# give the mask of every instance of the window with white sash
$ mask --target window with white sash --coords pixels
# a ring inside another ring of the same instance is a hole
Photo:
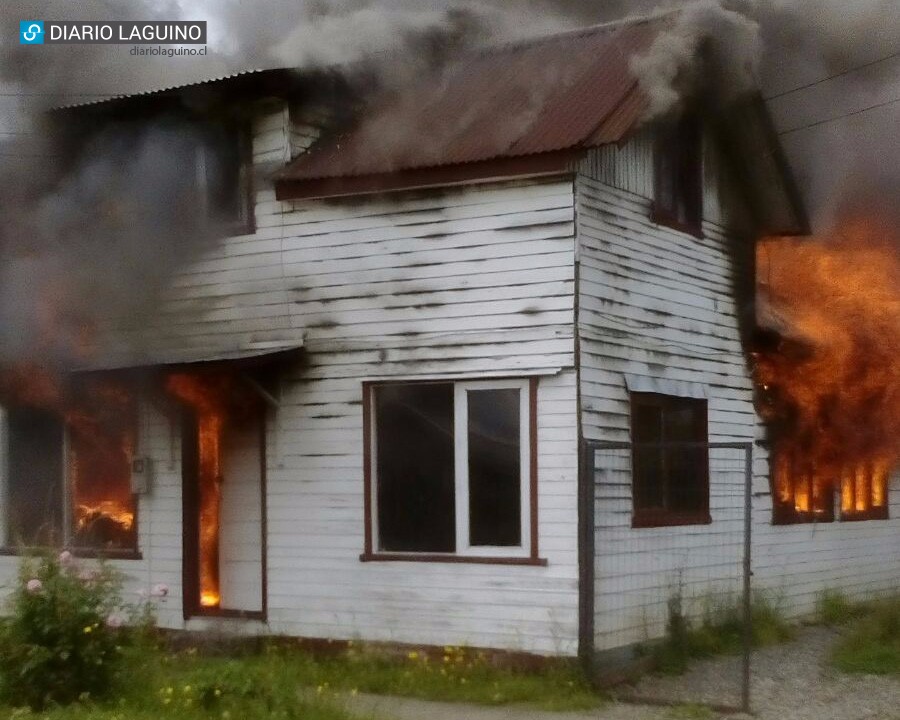
[[[450,556],[465,558],[529,558],[533,551],[533,482],[532,465],[533,383],[527,379],[377,383],[366,386],[367,425],[370,531],[369,543],[372,554]]]

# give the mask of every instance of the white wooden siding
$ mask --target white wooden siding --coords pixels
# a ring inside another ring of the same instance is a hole
[[[282,407],[269,418],[267,440],[268,624],[197,619],[185,623],[181,616],[181,527],[180,434],[147,408],[143,442],[157,469],[153,492],[140,500],[140,544],[144,560],[123,563],[138,589],[163,581],[172,588],[159,618],[166,627],[208,628],[226,624],[231,630],[319,637],[488,646],[552,654],[575,654],[577,633],[577,408],[574,360],[574,198],[571,178],[538,182],[505,182],[434,192],[334,201],[276,202],[271,186],[256,186],[256,233],[230,238],[207,249],[175,276],[160,308],[119,327],[119,337],[152,344],[156,349],[225,348],[264,342],[304,342],[306,359],[285,373],[279,391]],[[539,549],[547,567],[407,562],[359,562],[364,547],[362,413],[362,383],[365,379],[524,377],[538,374]],[[259,169],[281,161],[298,139],[286,113],[278,110],[258,120],[253,157]],[[0,558],[4,577],[11,578],[15,560]]]
[[[709,434],[711,441],[760,440],[764,436],[753,406],[752,385],[740,343],[725,238],[724,211],[719,200],[723,184],[710,144],[706,143],[703,239],[651,224],[652,182],[652,143],[645,133],[623,146],[590,152],[581,164],[576,186],[579,275],[579,320],[581,415],[586,438],[628,442],[630,432],[629,405],[624,374],[704,384],[709,394]],[[606,451],[597,454],[596,517],[596,644],[602,650],[642,641],[664,634],[668,599],[680,591],[688,613],[701,613],[711,590],[738,589],[741,569],[742,467],[736,451],[714,450],[711,454],[711,525],[675,528],[631,529],[631,463],[625,451]],[[854,596],[895,588],[900,577],[900,535],[897,520],[822,525],[772,526],[766,449],[754,447],[754,583],[782,600],[790,616],[812,613],[818,593],[827,588],[840,589]],[[895,481],[891,498],[891,517],[900,514],[900,488]]]

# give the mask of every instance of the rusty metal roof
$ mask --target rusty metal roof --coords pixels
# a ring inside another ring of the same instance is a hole
[[[629,65],[632,58],[650,45],[667,19],[661,17],[611,26],[599,26],[489,49],[464,57],[444,69],[370,103],[348,131],[325,138],[279,173],[276,179],[295,186],[305,180],[363,176],[576,149],[620,141],[641,121],[647,102]]]

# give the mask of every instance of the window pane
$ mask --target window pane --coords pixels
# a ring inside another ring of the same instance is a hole
[[[633,441],[637,443],[658,442],[662,440],[662,411],[661,406],[635,402],[633,407],[632,428]]]
[[[521,539],[520,389],[511,389],[468,390],[468,436],[470,545],[475,546],[520,546]]]
[[[68,473],[72,502],[71,544],[76,547],[98,549],[132,549],[136,547],[135,500],[131,490],[131,467],[137,436],[137,408],[133,396],[123,387],[113,382],[96,381],[87,383],[81,389],[75,411],[68,413]]]
[[[633,485],[633,500],[635,509],[661,509],[665,507],[664,498],[664,476],[661,451],[657,446],[637,445],[633,447],[633,470],[634,474]]]
[[[205,166],[208,208],[211,220],[218,222],[234,222],[242,219],[243,211],[243,185],[241,179],[241,134],[235,127],[219,127],[209,130],[205,153]]]
[[[666,450],[666,461],[668,480],[668,490],[669,494],[667,507],[671,510],[682,512],[701,511],[706,508],[706,471],[705,467],[706,455],[704,447],[674,447]]]
[[[697,432],[697,402],[684,399],[683,403],[673,404],[666,408],[664,412],[665,427],[664,435],[666,442],[702,442],[705,438]]]
[[[452,384],[381,385],[375,389],[376,441],[377,464],[376,473],[379,540],[379,550],[387,551],[455,552],[455,486],[453,408],[454,393]]]
[[[9,460],[8,497],[8,543],[13,546],[40,546],[61,544],[63,516],[62,483],[63,428],[59,419],[50,413],[28,409],[9,409],[8,414],[8,456]]]

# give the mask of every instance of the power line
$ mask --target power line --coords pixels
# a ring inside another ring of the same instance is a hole
[[[859,65],[829,76],[764,98],[766,100],[773,100],[803,90],[822,84],[836,78],[844,76],[875,65],[882,63],[900,56],[900,50],[888,55],[866,63]]]
[[[900,102],[900,97],[864,108],[852,112],[818,121],[786,130],[779,133],[782,136],[803,130],[812,128],[823,125],[843,119],[859,115],[868,111],[885,107]]]

